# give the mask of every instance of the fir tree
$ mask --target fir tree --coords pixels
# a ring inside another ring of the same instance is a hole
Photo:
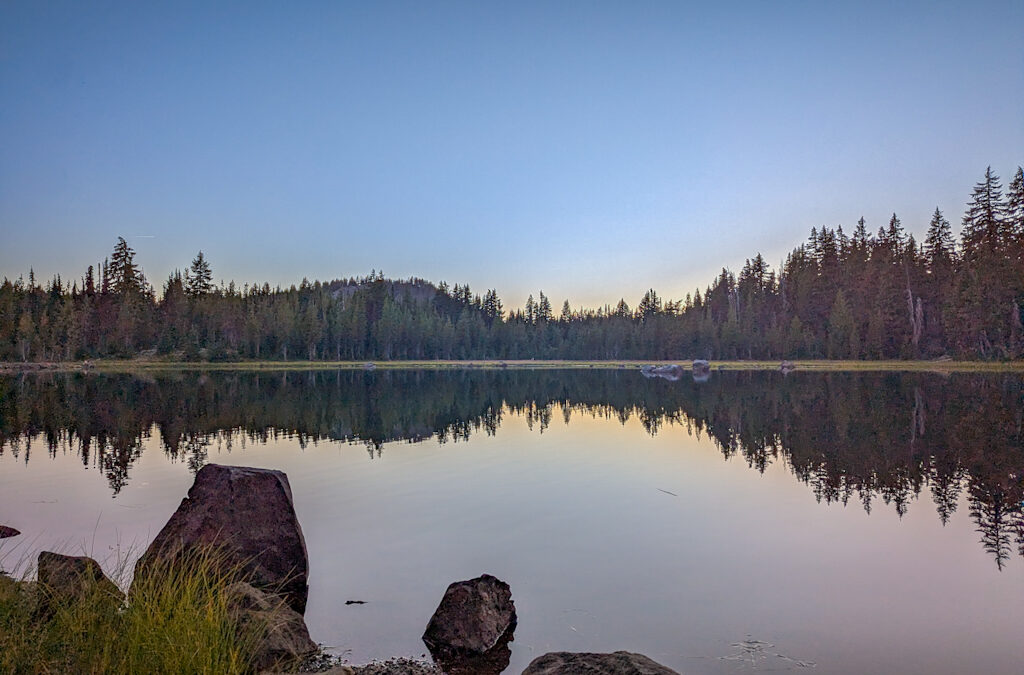
[[[140,293],[144,288],[144,279],[139,268],[134,262],[135,252],[122,237],[119,237],[112,254],[106,276],[109,276],[109,285],[112,292],[123,297],[136,293]]]
[[[534,299],[532,293],[528,297],[525,307],[525,319],[528,324],[535,324],[537,321],[537,304]]]
[[[654,289],[649,289],[645,294],[637,308],[637,317],[642,320],[647,320],[660,313],[662,306],[662,301],[658,296]]]
[[[560,321],[564,324],[568,324],[572,319],[572,314],[570,305],[568,300],[566,299],[563,304],[560,317]]]
[[[971,263],[975,263],[996,253],[1003,248],[1004,222],[1005,205],[1003,204],[1002,189],[998,176],[988,166],[983,180],[976,185],[963,220],[961,239],[965,258]]]
[[[539,300],[537,304],[537,321],[544,322],[548,322],[552,320],[553,316],[553,309],[550,301],[544,293],[540,290],[539,295]]]
[[[210,293],[214,287],[212,283],[212,270],[202,251],[199,251],[196,257],[195,257],[185,275],[185,291],[188,296],[192,298],[196,298]]]
[[[1008,188],[1005,215],[1013,247],[1016,253],[1016,260],[1018,264],[1024,264],[1024,170],[1019,165]]]
[[[925,239],[924,248],[929,271],[934,274],[948,274],[951,270],[954,251],[954,243],[950,224],[937,207],[933,214]]]
[[[503,316],[503,309],[502,304],[495,290],[490,288],[485,294],[482,303],[482,307],[485,319],[488,326],[492,325],[495,320],[500,321]]]

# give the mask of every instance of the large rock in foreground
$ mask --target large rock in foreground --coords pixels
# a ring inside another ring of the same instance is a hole
[[[40,609],[43,614],[47,614],[57,605],[66,606],[80,601],[99,602],[105,604],[111,609],[118,607],[123,602],[124,594],[103,572],[99,564],[93,559],[83,556],[68,556],[42,550],[37,559],[37,577],[40,594]]]
[[[208,464],[199,471],[186,497],[136,565],[136,577],[185,555],[213,549],[229,566],[237,566],[250,584],[258,589],[282,596],[290,607],[301,615],[305,610],[308,593],[308,558],[303,535],[294,508],[290,486],[285,473],[274,470]]]
[[[423,639],[432,655],[447,673],[471,672],[478,673],[497,673],[507,667],[511,655],[508,645],[512,638],[517,619],[509,585],[493,576],[486,574],[474,579],[452,583],[446,591],[438,607],[428,623]]]
[[[680,675],[676,672],[640,654],[619,651],[612,653],[584,653],[554,652],[545,654],[532,661],[521,675]]]
[[[252,627],[262,634],[262,639],[258,642],[254,665],[258,671],[281,666],[294,666],[305,657],[315,652],[319,647],[311,640],[303,617],[278,598],[263,592],[244,582],[236,582],[227,589],[229,609],[240,637]]]

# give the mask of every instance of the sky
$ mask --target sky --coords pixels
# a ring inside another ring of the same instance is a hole
[[[477,293],[494,287],[509,308],[542,290],[558,305],[636,304],[648,287],[676,300],[761,251],[774,267],[817,226],[852,228],[862,215],[873,232],[894,213],[920,239],[936,206],[957,228],[972,187],[990,165],[1006,182],[1024,157],[1024,2],[864,2],[301,2],[59,2],[6,0],[0,4],[0,277],[79,278],[124,236],[156,289],[202,249],[218,281],[290,283],[361,276],[377,269],[390,277],[468,283]]]

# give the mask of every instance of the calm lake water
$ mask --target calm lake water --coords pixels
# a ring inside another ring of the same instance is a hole
[[[449,582],[489,572],[510,583],[519,616],[508,672],[515,673],[546,651],[639,651],[685,674],[784,671],[832,673],[1017,673],[1024,670],[1024,382],[1020,375],[714,372],[708,382],[645,380],[636,370],[556,371],[349,371],[127,375],[29,375],[0,378],[0,521],[25,533],[0,543],[0,563],[9,570],[41,549],[91,554],[110,568],[116,559],[137,556],[173,512],[205,462],[281,468],[290,479],[311,562],[308,623],[313,638],[354,661],[426,653],[419,637]]]

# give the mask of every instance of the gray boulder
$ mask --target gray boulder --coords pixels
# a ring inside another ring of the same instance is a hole
[[[643,655],[624,651],[619,651],[612,653],[584,653],[554,652],[545,654],[533,660],[524,671],[522,675],[680,675],[675,671],[663,666]]]
[[[431,654],[446,673],[499,673],[507,667],[511,656],[508,644],[512,639],[517,619],[509,585],[493,576],[485,574],[477,578],[453,583],[447,589],[438,607],[428,623],[423,639]]]
[[[251,629],[257,630],[261,635],[256,654],[254,666],[259,670],[295,665],[304,658],[317,651],[318,647],[311,639],[303,617],[286,604],[282,599],[263,592],[244,582],[236,582],[227,589],[229,610],[235,623],[238,635],[243,636]]]
[[[305,610],[308,594],[308,558],[303,535],[295,513],[290,486],[284,473],[274,470],[207,464],[197,474],[194,483],[176,511],[137,563],[135,572],[138,577],[182,556],[215,549],[226,565],[238,567],[248,582],[257,589],[282,596],[290,607],[301,615]]]
[[[682,367],[676,364],[658,366],[646,365],[641,368],[641,372],[644,377],[651,378],[657,377],[671,381],[678,381],[682,377],[684,370]]]
[[[14,528],[8,526],[0,525],[0,539],[8,538],[20,535],[21,533],[20,531]]]
[[[46,615],[58,605],[66,606],[84,600],[97,601],[107,605],[110,610],[120,606],[124,599],[124,593],[103,572],[99,564],[93,559],[83,556],[68,556],[42,550],[37,559],[37,576],[39,592],[39,610]]]

